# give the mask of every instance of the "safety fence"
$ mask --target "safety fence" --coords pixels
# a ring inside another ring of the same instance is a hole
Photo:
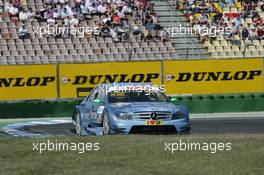
[[[262,111],[264,111],[264,93],[250,94],[222,95],[204,95],[182,96],[174,96],[177,98],[176,105],[186,105],[190,113],[212,113],[235,112]],[[73,113],[75,105],[80,104],[81,99],[73,99],[69,100],[47,100],[25,101],[17,101],[13,102],[9,101],[4,102],[0,102],[0,118],[26,118],[59,117],[71,117]]]

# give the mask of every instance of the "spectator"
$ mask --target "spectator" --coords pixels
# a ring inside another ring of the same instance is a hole
[[[148,30],[147,33],[146,37],[146,41],[153,41],[154,40],[154,36],[152,34],[150,30]]]
[[[45,22],[50,25],[53,26],[69,28],[73,26],[78,27],[82,25],[81,20],[90,20],[95,15],[100,15],[100,20],[96,21],[96,26],[100,32],[92,32],[91,35],[95,36],[112,37],[114,42],[128,41],[130,35],[140,36],[145,39],[151,40],[158,35],[160,36],[159,31],[161,27],[158,23],[157,15],[153,11],[153,3],[149,3],[149,0],[74,0],[73,3],[68,0],[44,0],[44,8],[37,11],[33,11],[32,8],[25,10],[21,7],[20,0],[12,0],[10,4],[9,0],[5,3],[4,10],[12,16],[18,17],[19,21],[26,22],[29,20],[34,19],[40,22]],[[68,37],[72,37],[70,33],[58,31],[58,34],[48,37],[59,37],[63,38]],[[137,25],[142,23],[146,28],[145,34],[138,26],[132,27],[135,24],[131,24],[133,19]],[[25,38],[30,37],[25,33],[28,33],[27,29],[21,27],[21,38]],[[127,31],[128,27],[132,29],[131,31]],[[148,32],[149,29],[152,32]]]
[[[244,27],[241,33],[241,36],[242,40],[247,40],[249,37],[249,32],[247,28],[245,27]]]
[[[19,17],[20,21],[24,22],[22,23],[26,22],[27,18],[28,20],[28,12],[24,9],[22,9],[19,13]]]
[[[256,31],[257,35],[257,39],[262,40],[264,39],[264,24],[257,26],[257,30]]]
[[[170,32],[166,30],[162,30],[160,33],[161,41],[164,42],[168,42],[170,39]]]
[[[121,24],[121,17],[117,15],[119,14],[116,12],[115,12],[112,17],[111,20],[115,27],[116,26],[120,26]]]
[[[11,17],[14,16],[18,16],[19,12],[19,11],[18,7],[15,6],[11,4],[7,4],[7,8],[6,6],[7,10],[7,11]]]
[[[201,13],[203,14],[199,17],[199,24],[207,24],[208,22],[208,18],[206,14],[205,13]]]
[[[57,20],[61,18],[61,14],[59,13],[58,9],[55,9],[53,12],[53,17],[56,21]]]
[[[105,37],[110,37],[110,30],[108,26],[106,25],[108,24],[104,24],[104,25],[101,30],[101,33],[102,37],[107,38]]]
[[[107,5],[108,4],[104,3],[99,5],[97,11],[98,9],[98,13],[101,17],[101,15],[105,15],[107,11]]]
[[[230,33],[229,38],[233,37],[236,33],[237,35],[238,29],[238,28],[234,22],[232,22],[231,30]]]
[[[52,4],[53,2],[53,0],[45,0],[44,3],[48,5]]]
[[[111,25],[111,18],[106,14],[103,19],[102,22],[103,20],[103,24],[107,24],[105,25],[109,26]]]
[[[20,0],[12,0],[12,5],[17,8],[20,8],[21,7]]]
[[[70,20],[69,22],[71,26],[73,26],[77,27],[79,24],[79,18],[78,20],[76,15],[73,15],[73,16]]]
[[[32,19],[35,18],[35,12],[31,9],[33,8],[29,8],[28,13],[27,11],[28,19]]]
[[[61,13],[61,18],[64,19],[68,18],[70,15],[67,10],[68,9],[64,7]]]
[[[26,29],[24,24],[19,28],[18,33],[18,35],[20,39],[29,39],[30,37],[30,36],[27,29]]]
[[[259,15],[256,15],[254,19],[253,17],[253,23],[257,26],[262,24],[263,22],[263,21],[260,17]]]
[[[257,38],[256,27],[253,23],[252,24],[251,23],[249,27],[247,27],[249,34],[249,38],[252,40]]]
[[[146,14],[144,22],[144,26],[145,26],[147,30],[153,30],[154,29],[153,18],[148,14]]]
[[[238,17],[237,17],[233,19],[232,22],[233,23],[234,23],[236,28],[238,28],[241,24],[240,18]]]
[[[118,35],[117,37],[117,32],[115,31],[113,25],[110,29],[110,34],[112,38],[113,41],[115,42],[119,42]]]
[[[233,1],[235,0],[226,0],[227,5],[229,8],[234,7],[235,2]]]
[[[52,11],[48,9],[48,11],[47,9],[44,13],[44,20],[47,21],[47,20],[52,18],[53,16],[53,12]]]
[[[132,15],[133,13],[131,6],[126,3],[125,4],[122,9],[122,13],[126,15]]]

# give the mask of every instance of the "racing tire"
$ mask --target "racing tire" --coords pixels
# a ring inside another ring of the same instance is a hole
[[[75,130],[77,135],[81,136],[82,134],[82,124],[81,117],[79,112],[76,112],[75,116],[76,114],[75,119]]]
[[[103,135],[109,135],[111,130],[110,126],[110,122],[109,113],[107,112],[105,112],[103,119]]]

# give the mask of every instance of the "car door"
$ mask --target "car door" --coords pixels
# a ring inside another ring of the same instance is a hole
[[[98,95],[98,90],[96,89],[94,89],[91,93],[89,97],[87,99],[85,104],[84,104],[88,114],[88,120],[90,124],[92,124],[94,119],[92,118],[94,118],[94,114],[93,114],[94,112],[93,107],[94,103],[94,99],[96,99]]]
[[[93,97],[94,99],[92,100],[98,99],[100,100],[99,104],[98,102],[93,102],[91,108],[92,117],[91,122],[93,124],[97,124],[95,125],[99,124],[99,125],[101,124],[101,120],[102,116],[101,117],[104,108],[105,100],[105,92],[103,90],[99,90],[97,94]]]

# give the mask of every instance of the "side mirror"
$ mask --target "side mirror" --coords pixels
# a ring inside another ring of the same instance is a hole
[[[93,102],[100,104],[101,102],[101,100],[97,98],[98,99],[94,99]]]
[[[176,102],[177,100],[177,98],[175,97],[171,97],[170,100],[172,102]]]

